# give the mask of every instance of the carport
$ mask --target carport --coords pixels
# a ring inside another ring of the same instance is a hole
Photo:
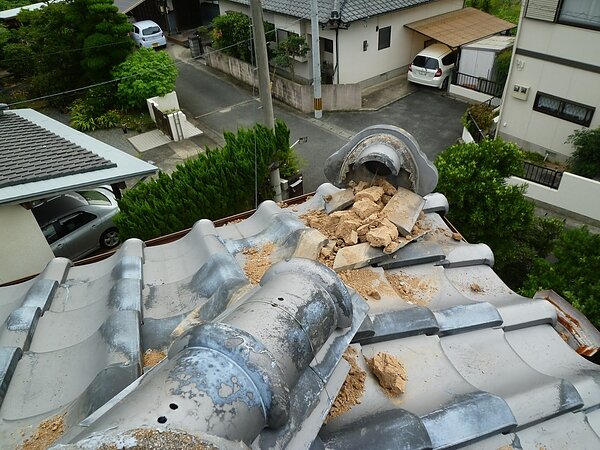
[[[454,49],[459,49],[463,46],[506,31],[515,28],[515,24],[496,17],[474,8],[469,7],[410,23],[404,26],[429,38],[442,43]],[[495,55],[490,56],[483,73],[487,72],[487,76],[461,71],[460,62],[460,52],[451,80],[449,92],[460,97],[481,102],[500,97],[504,83],[496,78],[495,61]]]
[[[414,22],[404,25],[408,28],[430,38],[447,45],[452,48],[458,48],[463,45],[515,28],[515,24],[496,17],[474,8],[470,7],[454,11]]]

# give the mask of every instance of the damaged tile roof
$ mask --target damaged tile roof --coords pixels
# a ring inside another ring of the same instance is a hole
[[[96,263],[74,266],[67,259],[55,258],[37,278],[0,289],[0,440],[5,448],[42,444],[62,449],[131,447],[137,444],[163,448],[329,448],[486,448],[598,448],[600,444],[600,368],[579,355],[557,330],[557,309],[541,296],[529,300],[510,290],[493,271],[493,254],[485,244],[468,244],[443,218],[449,207],[442,194],[432,193],[438,175],[410,136],[398,128],[379,126],[364,130],[329,159],[326,174],[336,185],[324,184],[306,202],[287,206],[265,201],[250,218],[219,227],[202,219],[182,238],[153,247],[131,238],[113,255]],[[372,168],[387,175],[370,183],[361,183]],[[414,200],[394,206],[395,195]],[[394,232],[386,221],[404,226]]]
[[[348,0],[344,1],[328,0],[318,0],[318,4],[319,22],[325,23],[332,19],[338,19],[342,22],[347,23],[380,15],[431,2],[433,0]],[[310,0],[263,0],[262,3],[263,10],[295,17],[310,19],[311,4]],[[249,0],[228,0],[234,3],[249,5]]]
[[[119,182],[133,177],[150,175],[158,170],[149,164],[75,130],[31,109],[0,110],[0,204],[9,203],[19,203],[46,197],[50,195],[75,189]]]

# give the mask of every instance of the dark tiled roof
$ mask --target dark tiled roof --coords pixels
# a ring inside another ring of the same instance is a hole
[[[55,258],[36,279],[0,289],[0,436],[0,442],[12,449],[28,438],[43,419],[62,416],[65,429],[59,443],[76,443],[63,448],[97,448],[103,444],[138,443],[137,430],[186,433],[222,448],[318,448],[339,449],[392,448],[599,448],[600,440],[600,368],[577,354],[556,330],[557,312],[547,300],[525,298],[510,290],[493,271],[493,254],[485,244],[469,244],[457,237],[443,218],[448,206],[443,195],[424,192],[422,226],[430,231],[391,255],[376,256],[374,264],[339,275],[318,261],[328,238],[303,222],[303,214],[323,210],[327,199],[341,190],[326,183],[307,202],[282,209],[272,202],[264,202],[249,219],[216,228],[211,221],[200,220],[186,236],[167,244],[147,246],[137,239],[128,240],[114,256],[89,265],[73,266],[65,259]],[[365,373],[361,401],[342,414],[323,423],[351,367],[341,354],[351,346],[357,367]],[[387,395],[366,362],[382,351],[402,362],[407,380],[404,393],[394,398]],[[427,190],[427,183],[417,178],[434,175],[415,147],[412,151],[413,184]],[[143,368],[147,350],[164,350],[166,358],[156,366]],[[347,274],[361,275],[368,285],[341,282]],[[181,448],[183,436],[169,448]]]
[[[7,113],[0,115],[0,188],[10,186],[55,178],[75,174],[116,167],[116,164],[19,116]]]
[[[329,20],[335,4],[337,5],[341,21],[347,23],[383,14],[400,10],[406,8],[431,2],[433,0],[375,0],[371,1],[363,0],[341,0],[337,1],[327,0],[318,0],[319,22],[323,23]],[[296,1],[288,0],[264,0],[261,2],[264,10],[294,17],[310,19],[311,4],[311,0],[300,0]],[[236,3],[249,5],[249,0],[228,0]]]

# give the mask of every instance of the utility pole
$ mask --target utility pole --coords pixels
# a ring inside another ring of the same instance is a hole
[[[311,0],[311,23],[312,45],[313,82],[314,94],[314,117],[318,119],[322,117],[321,77],[320,56],[319,33],[318,10],[317,0]]]
[[[250,3],[254,33],[254,44],[258,68],[259,86],[259,91],[263,112],[263,117],[264,125],[274,132],[274,114],[271,93],[267,51],[262,12],[262,8],[260,0],[250,0]],[[270,174],[271,185],[275,193],[273,201],[278,202],[282,201],[280,176],[279,171],[278,162],[276,162],[275,167]]]

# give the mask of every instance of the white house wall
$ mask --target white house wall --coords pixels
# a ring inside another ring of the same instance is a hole
[[[408,65],[416,53],[423,48],[426,37],[408,29],[404,25],[418,20],[460,9],[463,5],[463,0],[439,0],[433,2],[360,21],[350,23],[348,29],[340,29],[338,33],[339,69],[339,84],[362,82],[366,85],[375,83],[387,77],[406,72]],[[311,44],[310,21],[264,11],[264,20],[275,24],[276,28],[283,29],[305,36],[307,43]],[[378,32],[375,27],[391,26],[391,45],[388,49],[378,50]],[[308,80],[312,78],[312,66],[309,53],[306,63],[295,62],[295,74]],[[221,15],[228,11],[236,11],[249,15],[249,8],[243,5],[222,0],[219,2]],[[334,45],[334,53],[331,58],[334,66],[336,62],[336,31],[320,28],[320,37],[331,39]],[[363,51],[363,43],[366,39],[368,43],[367,51]],[[338,83],[338,78],[334,75],[334,82]]]
[[[364,20],[351,23],[347,30],[339,30],[339,68],[340,72],[339,83],[351,83],[364,82],[370,84],[377,82],[387,74],[395,75],[406,71],[408,65],[416,53],[423,48],[426,37],[407,28],[403,25],[416,21],[462,8],[463,0],[440,0],[420,6],[414,7]],[[378,50],[378,34],[377,27],[381,28],[391,26],[391,46],[382,50]],[[367,51],[363,51],[363,41],[367,41],[368,45]]]
[[[0,206],[0,244],[1,248],[0,267],[0,283],[5,283],[39,273],[44,269],[47,264],[54,256],[44,236],[31,211],[26,209],[19,205]]]
[[[564,161],[573,151],[571,144],[565,144],[566,138],[576,130],[586,128],[578,124],[532,110],[537,91],[596,108],[589,128],[600,127],[600,73],[576,68],[568,64],[560,64],[517,53],[514,57],[505,95],[498,134],[502,138],[513,141],[528,150],[544,153],[547,149],[556,154],[555,159]],[[594,66],[600,71],[600,32],[576,27],[528,19],[522,19],[520,34],[515,48],[523,49]],[[522,100],[512,97],[511,90],[514,84],[530,87],[527,99]]]

